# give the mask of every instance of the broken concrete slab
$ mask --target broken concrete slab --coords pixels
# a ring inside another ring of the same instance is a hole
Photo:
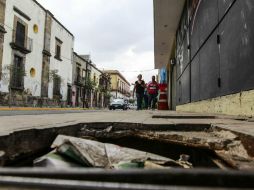
[[[228,131],[237,137],[234,141],[240,141],[250,157],[252,158],[254,154],[252,144],[254,137],[253,122],[243,121],[228,117],[211,119],[160,119],[152,118],[153,114],[167,114],[167,112],[160,112],[144,111],[140,112],[132,111],[123,112],[119,111],[113,112],[103,111],[99,113],[81,113],[57,115],[26,116],[6,117],[1,117],[0,130],[1,135],[0,139],[1,143],[0,150],[4,150],[6,153],[7,160],[14,160],[21,155],[27,155],[32,152],[29,150],[42,150],[49,146],[58,134],[74,135],[78,135],[80,131],[84,126],[88,125],[98,126],[95,130],[105,129],[105,126],[112,126],[116,129],[123,130],[134,129],[150,131],[150,139],[158,139],[159,136],[161,141],[169,141],[170,143],[181,144],[184,146],[212,149],[219,151],[228,145],[231,140],[220,136],[220,131]],[[213,134],[213,130],[209,131],[212,127],[219,131],[217,135]],[[133,138],[136,135],[134,130]],[[182,142],[178,140],[182,138]],[[35,138],[37,141],[35,144]],[[166,138],[167,136],[171,138]]]

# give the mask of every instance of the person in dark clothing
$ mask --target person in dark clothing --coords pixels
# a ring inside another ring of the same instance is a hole
[[[155,76],[153,76],[152,79],[152,81],[148,83],[147,88],[149,99],[149,106],[150,108],[155,109],[155,106],[157,102],[158,93],[159,89],[159,86],[155,79]]]
[[[133,96],[134,98],[134,94],[136,91],[137,103],[137,110],[142,110],[142,105],[144,96],[145,86],[146,86],[144,81],[142,79],[142,75],[140,75],[142,74],[138,75],[138,79],[135,83],[134,89],[133,92]]]
[[[146,109],[147,111],[149,104],[149,98],[147,90],[147,88],[145,88],[144,93],[144,109]]]

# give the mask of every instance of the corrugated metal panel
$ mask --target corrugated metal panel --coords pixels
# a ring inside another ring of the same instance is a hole
[[[215,32],[209,39],[201,50],[200,53],[200,96],[201,100],[217,97],[219,94],[218,80],[219,76],[219,50],[217,42],[217,33]]]
[[[221,64],[222,88],[221,95],[225,95],[235,93],[246,90],[253,89],[254,87],[254,74],[254,33],[254,1],[242,0],[235,1],[236,2],[223,21],[220,26],[221,42],[220,60]]]
[[[180,78],[179,80],[177,80],[176,88],[177,102],[176,104],[179,105],[183,104],[182,103],[182,83]]]
[[[191,100],[192,102],[199,101],[200,99],[200,73],[199,69],[200,71],[200,66],[199,53],[194,59],[191,64]]]
[[[227,10],[228,10],[231,5],[235,0],[218,0],[219,14],[219,19],[223,19],[222,18],[225,14]]]
[[[190,103],[190,65],[189,65],[184,72],[181,78],[182,84],[182,99],[181,104],[182,104]]]
[[[187,81],[187,73],[183,73],[189,63],[188,48],[188,40],[185,40],[189,30],[185,30],[183,26],[187,26],[185,17],[182,18],[182,22],[178,31],[177,52],[177,78],[179,78],[177,85],[177,96],[178,104],[182,104],[188,102],[188,91],[190,91],[191,97],[191,101],[198,101],[217,97],[221,95],[226,95],[240,92],[246,90],[254,89],[254,61],[254,24],[254,1],[246,0],[227,0],[223,1],[219,0],[201,0],[197,10],[191,15],[192,23],[190,26],[190,30],[191,73],[190,79],[191,89]]]
[[[176,101],[177,103],[176,98],[177,100],[176,91],[176,66],[173,66],[172,69],[173,69],[172,72],[172,101],[171,99],[172,103],[172,110],[176,110]]]
[[[205,41],[207,38],[215,28],[218,23],[218,1],[216,0],[202,0],[200,4],[199,9],[200,22],[195,23],[199,26],[200,30],[200,45],[202,45]],[[218,0],[220,1],[222,0]]]
[[[194,57],[198,50],[200,46],[200,32],[198,24],[195,23],[200,23],[201,18],[199,12],[198,12],[194,15],[190,28],[190,39],[191,55],[191,60]]]

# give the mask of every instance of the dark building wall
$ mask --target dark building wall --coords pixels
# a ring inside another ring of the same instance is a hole
[[[225,1],[219,0],[187,0],[177,34],[176,58],[177,60],[177,75],[176,79],[177,91],[177,104],[180,105],[192,102],[210,99],[243,91],[254,89],[254,12],[254,1],[250,0],[229,0]]]

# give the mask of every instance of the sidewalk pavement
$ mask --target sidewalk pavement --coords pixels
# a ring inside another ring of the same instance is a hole
[[[18,131],[30,129],[43,129],[57,127],[62,127],[86,123],[100,123],[104,122],[115,123],[131,123],[140,124],[144,125],[165,126],[169,129],[179,127],[186,125],[198,125],[205,126],[209,125],[223,129],[250,136],[254,137],[254,122],[248,121],[249,120],[244,121],[240,118],[225,116],[215,116],[213,117],[202,114],[186,113],[182,113],[167,111],[109,111],[104,110],[96,112],[72,113],[59,114],[41,115],[28,115],[6,116],[2,116],[0,119],[0,136],[9,134],[13,132]],[[195,118],[188,117],[188,119],[183,118],[186,116],[202,116],[201,118],[193,117]],[[158,116],[164,116],[164,118],[158,118]],[[157,118],[153,118],[153,116],[157,116]],[[179,118],[179,116],[183,116]]]

